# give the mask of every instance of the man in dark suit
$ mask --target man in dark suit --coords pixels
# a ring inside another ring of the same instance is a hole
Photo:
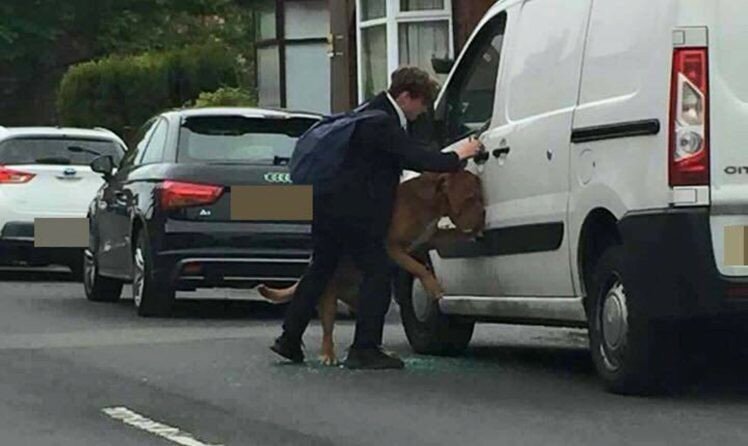
[[[389,227],[396,191],[403,169],[418,171],[450,172],[459,170],[462,160],[476,156],[481,144],[476,141],[467,142],[454,152],[444,153],[432,150],[423,142],[409,136],[407,126],[431,107],[439,87],[426,72],[414,67],[403,67],[393,73],[390,88],[372,99],[366,108],[386,111],[386,117],[362,121],[355,130],[341,170],[341,186],[336,193],[314,196],[314,212],[312,225],[313,255],[311,265],[299,283],[294,298],[287,311],[282,334],[270,349],[293,362],[303,362],[304,356],[301,347],[301,338],[313,315],[315,307],[336,268],[341,255],[349,254],[363,274],[354,340],[345,363],[348,368],[384,369],[403,368],[401,359],[382,352],[381,348],[384,320],[390,301],[390,263],[385,247],[385,238]]]

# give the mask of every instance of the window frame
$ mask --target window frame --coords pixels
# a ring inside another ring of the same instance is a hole
[[[150,130],[149,130],[151,134],[147,143],[140,154],[139,153],[133,165],[137,166],[162,162],[166,151],[166,146],[169,139],[169,126],[168,122],[165,118],[161,117],[156,120],[156,121]],[[160,148],[154,145],[155,142],[154,137],[159,129],[160,125],[164,127],[164,135],[163,142]],[[160,150],[160,157],[153,161],[144,162],[145,157],[155,148]]]
[[[123,170],[131,168],[137,165],[136,159],[140,157],[141,153],[140,151],[142,146],[143,151],[148,146],[159,117],[157,116],[151,118],[142,125],[139,129],[137,135],[142,131],[143,137],[139,140],[133,140],[132,145],[122,158],[119,166],[119,170]]]
[[[356,26],[357,74],[357,94],[359,103],[365,100],[364,89],[363,61],[362,34],[364,29],[385,25],[386,33],[387,75],[389,80],[389,76],[400,64],[400,43],[399,32],[400,24],[448,21],[448,51],[450,59],[454,57],[454,24],[452,0],[444,0],[444,5],[442,9],[412,11],[401,11],[401,0],[386,0],[385,16],[375,19],[363,20],[362,13],[362,0],[356,0]]]
[[[462,135],[452,135],[451,132],[449,108],[457,93],[464,87],[471,69],[473,69],[475,60],[483,54],[482,49],[492,42],[497,35],[503,35],[502,46],[499,56],[496,76],[494,82],[494,96],[491,107],[491,116],[486,124],[492,121],[499,93],[499,81],[501,76],[503,63],[506,59],[506,52],[508,24],[508,11],[502,11],[494,16],[481,27],[470,42],[464,54],[458,62],[436,104],[435,118],[441,128],[441,142],[446,145],[452,144],[468,136],[473,130]],[[485,36],[490,32],[490,40]]]
[[[286,38],[286,3],[295,3],[302,2],[305,0],[273,0],[275,4],[275,36],[272,38],[261,39],[259,35],[259,25],[255,24],[256,33],[255,52],[256,59],[258,57],[257,53],[259,49],[265,49],[277,46],[279,60],[278,64],[279,78],[279,102],[281,108],[286,108],[288,102],[286,49],[288,45],[309,44],[331,43],[331,39],[329,34],[325,37],[313,38]],[[255,86],[259,83],[259,65],[255,71]]]

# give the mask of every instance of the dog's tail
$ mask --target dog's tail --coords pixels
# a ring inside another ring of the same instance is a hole
[[[260,294],[265,298],[272,302],[277,303],[286,303],[292,300],[297,286],[297,283],[287,288],[271,288],[265,285],[259,285],[257,289]]]

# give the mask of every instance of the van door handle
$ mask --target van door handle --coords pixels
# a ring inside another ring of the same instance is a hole
[[[499,158],[502,155],[508,155],[510,151],[510,147],[503,147],[501,148],[493,149],[492,154],[495,158]]]
[[[486,151],[480,151],[474,158],[474,162],[477,164],[482,164],[486,163],[489,158],[489,153]]]

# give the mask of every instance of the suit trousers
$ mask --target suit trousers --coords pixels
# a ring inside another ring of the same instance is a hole
[[[293,299],[288,307],[283,327],[285,335],[292,341],[300,342],[306,328],[314,315],[314,311],[320,299],[343,256],[350,256],[362,274],[363,278],[359,292],[359,302],[356,314],[356,330],[353,343],[354,348],[376,348],[382,344],[384,320],[390,304],[391,288],[391,264],[385,248],[385,234],[378,230],[372,230],[371,219],[340,215],[335,211],[334,200],[315,197],[312,231],[313,251],[311,262],[297,288]]]

